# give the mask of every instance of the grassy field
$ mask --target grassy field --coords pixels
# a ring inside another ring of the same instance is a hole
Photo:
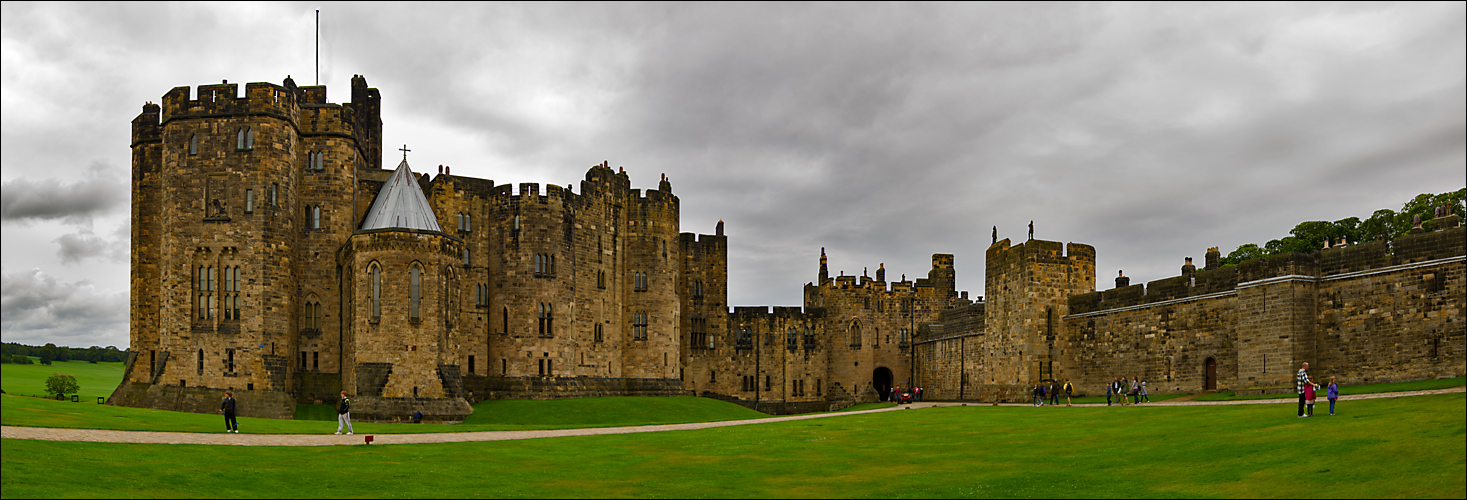
[[[1267,405],[1176,407],[1077,408],[1061,411],[982,406],[899,411],[693,431],[449,444],[300,448],[114,444],[5,440],[0,443],[0,481],[5,497],[681,497],[1286,497],[1467,497],[1467,398],[1462,394],[1357,401],[1339,416],[1297,419],[1292,408]]]
[[[766,418],[770,416],[734,404],[707,398],[689,397],[609,397],[543,401],[515,400],[487,401],[474,405],[476,411],[462,424],[353,423],[356,432],[377,434],[552,429],[681,423]],[[0,424],[18,426],[186,432],[221,432],[223,419],[220,415],[192,413],[58,401],[7,394],[0,398]],[[240,433],[305,434],[335,432],[336,423],[333,415],[329,421],[313,420],[288,420],[239,417]],[[334,412],[328,405],[318,405],[328,407],[315,409]]]
[[[1348,395],[1441,389],[1467,385],[1467,376],[1443,379],[1393,383],[1346,386],[1340,386],[1340,395]],[[1296,393],[1240,396],[1231,391],[1200,395],[1192,400],[1199,401],[1227,401],[1269,399],[1294,399],[1298,397]],[[1327,384],[1327,380],[1323,380],[1317,395],[1318,400],[1327,403],[1323,386]]]
[[[27,395],[41,397],[46,396],[45,380],[53,373],[61,373],[75,376],[80,387],[80,400],[95,403],[97,397],[109,397],[122,379],[123,363],[116,362],[91,364],[85,361],[53,362],[51,366],[39,365],[39,358],[32,357],[33,365],[0,364],[0,388],[7,394]]]

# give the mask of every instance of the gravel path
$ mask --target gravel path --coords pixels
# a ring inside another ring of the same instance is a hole
[[[247,434],[162,432],[0,426],[0,438],[41,440],[128,443],[228,445],[257,446],[324,446],[362,444],[366,435]],[[508,440],[689,430],[825,418],[910,409],[979,404],[951,402],[924,402],[882,409],[848,412],[813,414],[748,420],[620,427],[547,430],[477,432],[454,432],[411,434],[373,434],[374,444],[403,444]],[[1142,406],[1193,406],[1249,404],[1295,404],[1296,398],[1236,401],[1195,401],[1142,403]],[[1341,401],[1467,392],[1467,386],[1446,389],[1340,396]],[[1080,404],[1076,407],[1105,407],[1105,404]],[[1032,406],[1020,403],[999,406]]]

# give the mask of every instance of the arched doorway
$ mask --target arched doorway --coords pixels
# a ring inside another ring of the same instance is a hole
[[[1216,390],[1217,386],[1217,364],[1215,358],[1210,357],[1205,360],[1204,390]]]
[[[883,367],[879,367],[874,370],[873,375],[872,386],[877,392],[880,400],[884,401],[888,400],[889,393],[893,382],[893,373],[887,368]]]

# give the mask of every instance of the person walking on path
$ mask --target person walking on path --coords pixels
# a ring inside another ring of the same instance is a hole
[[[1335,405],[1339,395],[1338,386],[1336,382],[1336,377],[1331,376],[1329,385],[1327,387],[1327,398],[1329,402],[1329,415],[1332,416],[1335,414]]]
[[[1304,362],[1296,375],[1296,392],[1298,395],[1298,417],[1302,418],[1306,417],[1305,412],[1305,387],[1313,383],[1308,376],[1307,371],[1309,364]]]
[[[1140,383],[1140,394],[1142,399],[1146,402],[1150,402],[1145,380]]]
[[[1134,404],[1140,404],[1140,384],[1139,377],[1137,377],[1132,379],[1131,384],[1131,389],[1130,393]]]
[[[336,405],[336,409],[338,413],[338,430],[334,433],[340,436],[343,426],[347,429],[347,435],[352,435],[353,431],[350,420],[350,401],[347,395],[346,391],[342,390],[340,399]]]
[[[238,425],[236,417],[237,404],[235,399],[233,398],[232,391],[226,391],[224,400],[221,405],[220,411],[224,416],[226,428],[226,433],[231,432],[238,433]]]
[[[1116,385],[1116,381],[1113,381],[1113,383],[1106,386],[1106,396],[1107,406],[1112,406],[1112,396],[1114,392]]]
[[[1125,377],[1122,377],[1119,382],[1117,388],[1117,392],[1122,406],[1126,406],[1128,403],[1127,387],[1129,386],[1128,381]]]
[[[1051,381],[1051,382],[1048,388],[1049,399],[1051,405],[1057,405],[1060,388],[1056,381]]]
[[[916,402],[921,402],[922,398],[922,388],[914,386],[914,397],[916,398]]]
[[[1071,400],[1073,393],[1073,386],[1067,378],[1064,384],[1064,390],[1066,397],[1066,406],[1072,406]]]

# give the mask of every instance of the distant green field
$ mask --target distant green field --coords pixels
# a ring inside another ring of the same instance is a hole
[[[1336,417],[1296,418],[1292,409],[1271,405],[1093,408],[1051,412],[1019,407],[969,406],[875,413],[701,430],[489,442],[343,447],[237,447],[56,442],[7,439],[0,442],[0,483],[6,498],[57,497],[470,497],[885,498],[926,497],[1319,498],[1395,497],[1462,498],[1467,495],[1467,402],[1462,393],[1357,401]]]
[[[1413,391],[1441,389],[1467,385],[1467,376],[1443,379],[1380,384],[1340,386],[1340,395],[1371,394],[1375,393]],[[1232,391],[1200,395],[1194,401],[1231,401],[1244,400],[1298,398],[1297,393],[1238,396]],[[1324,382],[1321,386],[1317,396],[1318,400],[1325,401]]]
[[[117,362],[91,364],[85,361],[54,362],[49,366],[39,364],[39,358],[32,357],[33,365],[0,364],[0,388],[7,394],[27,395],[41,397],[46,396],[45,380],[53,373],[62,373],[75,376],[80,387],[80,401],[90,401],[94,406],[97,397],[109,397],[122,380],[124,364]]]
[[[462,424],[353,423],[357,433],[414,433],[552,429],[663,424],[765,418],[769,416],[732,403],[706,398],[684,397],[623,397],[570,399],[543,401],[523,400],[486,401],[475,405],[475,413]],[[7,394],[0,398],[0,424],[16,426],[193,432],[222,432],[222,417],[218,415],[55,401]],[[307,411],[316,413],[319,420],[287,420],[241,417],[239,421],[241,433],[306,434],[335,432],[334,412],[329,405],[309,405]]]

